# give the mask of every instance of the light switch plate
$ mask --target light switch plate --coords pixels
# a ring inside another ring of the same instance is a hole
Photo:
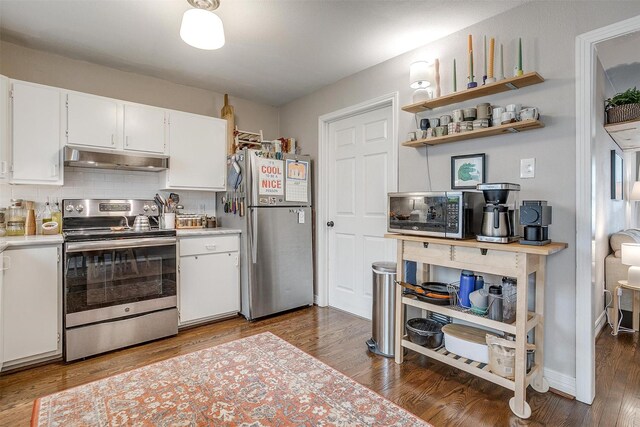
[[[530,158],[528,159],[521,159],[520,164],[520,178],[534,178],[535,176],[535,158]]]

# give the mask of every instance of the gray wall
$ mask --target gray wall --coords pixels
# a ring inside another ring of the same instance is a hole
[[[465,82],[467,34],[474,34],[474,52],[481,52],[481,37],[485,34],[497,37],[497,43],[504,43],[506,73],[513,67],[518,36],[523,37],[524,71],[536,70],[547,80],[544,84],[465,103],[468,107],[482,100],[502,105],[514,102],[539,106],[546,128],[514,135],[485,138],[428,148],[432,189],[450,189],[450,156],[477,153],[487,153],[487,180],[514,182],[522,185],[520,199],[541,199],[549,201],[554,210],[554,224],[549,228],[553,240],[568,242],[569,248],[549,258],[545,310],[546,353],[545,367],[575,379],[575,184],[575,37],[585,32],[640,14],[640,3],[636,2],[602,2],[541,2],[528,3],[435,42],[358,73],[284,106],[280,115],[280,129],[283,134],[297,138],[305,152],[317,158],[318,116],[398,90],[401,104],[410,104],[411,90],[408,86],[409,64],[425,57],[440,57],[443,94],[451,92],[451,62],[457,58],[459,87]],[[427,190],[427,150],[401,147],[399,151],[399,190]],[[524,180],[519,179],[519,159],[536,157],[536,178]],[[401,142],[415,126],[414,116],[400,111],[398,137]],[[432,112],[437,116],[451,109],[445,107]],[[476,56],[476,64],[481,65],[480,57]]]

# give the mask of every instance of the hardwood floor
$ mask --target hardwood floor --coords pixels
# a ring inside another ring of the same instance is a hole
[[[521,420],[511,414],[507,403],[513,392],[412,352],[408,352],[404,365],[397,365],[393,360],[371,355],[366,349],[365,342],[371,335],[370,322],[334,309],[313,307],[252,323],[239,318],[182,331],[178,336],[68,364],[57,362],[23,371],[0,376],[0,426],[29,426],[33,400],[38,397],[162,360],[265,331],[275,334],[436,426],[503,426],[522,425],[543,426],[640,425],[640,377],[639,334],[622,334],[616,338],[604,331],[597,341],[597,396],[592,407],[551,393],[541,394],[528,388],[528,397],[533,413],[529,420]]]

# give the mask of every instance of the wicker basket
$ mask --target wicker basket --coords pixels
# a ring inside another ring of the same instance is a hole
[[[613,107],[607,111],[607,124],[617,123],[632,120],[640,118],[640,102],[635,104],[627,104]]]

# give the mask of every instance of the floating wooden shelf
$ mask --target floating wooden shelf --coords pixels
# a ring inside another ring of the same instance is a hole
[[[485,137],[506,134],[510,134],[544,127],[544,123],[538,120],[531,119],[492,127],[485,128],[442,136],[403,142],[402,145],[404,146],[417,148],[426,145],[435,145]]]
[[[472,89],[467,89],[433,99],[412,104],[402,107],[402,110],[412,113],[417,113],[448,105],[462,102],[485,96],[522,88],[528,86],[544,82],[544,78],[536,72],[531,72],[521,76],[509,78],[493,83],[482,85]]]
[[[628,149],[635,149],[640,148],[640,119],[636,119],[634,120],[604,125],[605,130],[608,132],[612,139],[614,139],[623,150]]]

